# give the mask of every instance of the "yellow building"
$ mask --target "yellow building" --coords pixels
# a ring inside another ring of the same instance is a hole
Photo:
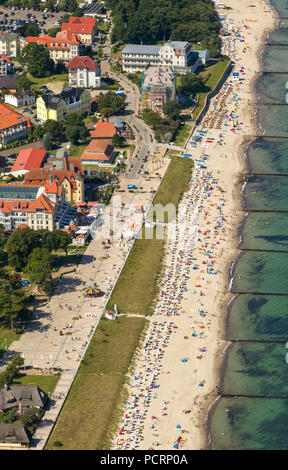
[[[37,106],[37,117],[42,123],[49,119],[59,122],[63,122],[66,116],[71,113],[75,112],[80,115],[86,114],[90,114],[91,110],[91,96],[89,91],[80,88],[76,88],[67,86],[63,89],[61,93],[57,95],[51,94],[46,94],[39,97],[36,102]]]

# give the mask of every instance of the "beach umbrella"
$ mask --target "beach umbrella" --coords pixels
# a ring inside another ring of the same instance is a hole
[[[98,289],[94,289],[96,288],[88,287],[90,288],[85,288],[82,290],[83,294],[92,295],[96,295],[100,293],[101,291]]]

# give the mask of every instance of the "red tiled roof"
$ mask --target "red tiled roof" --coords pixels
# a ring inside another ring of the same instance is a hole
[[[97,123],[94,130],[90,131],[90,136],[91,134],[92,139],[105,139],[111,138],[111,140],[116,133],[116,128],[113,122],[106,122],[102,119],[100,119]]]
[[[70,60],[68,67],[70,69],[80,68],[84,68],[90,70],[97,70],[98,67],[96,63],[88,56],[77,56]]]
[[[11,108],[5,104],[0,104],[0,131],[20,124],[23,123],[27,125],[27,127],[31,127],[30,119],[29,119],[18,113],[12,108]]]
[[[57,33],[56,37],[51,37],[47,35],[45,35],[38,37],[26,37],[25,40],[25,45],[27,45],[27,43],[33,43],[33,42],[44,45],[45,48],[51,49],[64,48],[68,49],[71,44],[79,44],[79,40],[77,38],[75,34],[72,34],[68,32],[64,31],[65,32],[61,32]]]
[[[54,212],[55,207],[52,201],[43,193],[36,199],[36,200],[32,202],[29,208],[28,212],[35,212],[37,208],[38,209],[43,209],[45,212],[52,213]]]
[[[37,170],[41,168],[42,163],[47,151],[46,149],[42,149],[31,147],[33,148],[28,148],[20,151],[14,164],[11,171],[26,170]]]
[[[5,60],[6,62],[10,63],[11,61],[10,57],[9,59],[5,54],[0,54],[0,58]]]
[[[105,140],[92,140],[86,148],[83,153],[81,157],[81,161],[86,160],[100,160],[107,161],[111,158],[114,148],[110,143],[109,141]]]
[[[94,28],[98,21],[94,18],[82,17],[70,17],[69,19],[69,23],[62,23],[61,28],[61,32],[65,31],[69,31],[75,34],[92,34]]]
[[[48,183],[51,176],[54,181],[56,177],[57,183],[61,184],[64,179],[66,178],[72,186],[76,188],[77,186],[75,179],[78,176],[77,173],[72,170],[52,170],[40,169],[38,170],[30,171],[24,175],[24,180],[26,184],[44,184]]]

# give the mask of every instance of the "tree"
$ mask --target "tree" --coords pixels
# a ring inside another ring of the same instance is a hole
[[[174,120],[178,119],[181,111],[181,106],[175,101],[174,101],[170,100],[172,101],[167,101],[164,106],[163,109],[164,114],[169,118]]]
[[[53,139],[57,139],[61,134],[63,130],[61,123],[58,123],[58,122],[54,120],[49,119],[44,123],[43,128],[43,129],[46,135],[50,136]]]
[[[187,73],[186,74],[181,76],[179,88],[178,86],[180,93],[191,93],[196,94],[202,91],[205,91],[205,85],[203,80],[201,76],[195,74]]]
[[[5,247],[8,254],[8,262],[10,266],[14,268],[18,271],[21,271],[27,263],[28,257],[34,247],[36,247],[38,243],[38,237],[37,232],[29,228],[24,228],[22,229],[16,229],[9,237],[6,243]]]
[[[78,126],[74,126],[70,127],[67,127],[65,132],[66,138],[69,141],[74,145],[78,144],[78,143],[80,139],[80,129],[82,129]]]
[[[100,113],[105,116],[108,117],[113,114],[120,114],[124,112],[125,108],[125,101],[123,97],[118,95],[116,95],[112,92],[109,92],[99,97],[97,102],[98,108]]]
[[[40,29],[38,25],[34,23],[27,23],[25,27],[25,29],[23,33],[25,37],[31,36],[34,37],[38,37],[40,34]]]
[[[24,47],[20,55],[19,61],[22,65],[26,65],[29,73],[38,78],[48,76],[52,73],[54,66],[54,62],[50,59],[50,55],[48,50],[43,45],[35,43],[30,43]]]
[[[43,147],[47,149],[51,149],[53,145],[53,143],[52,139],[50,135],[46,133],[47,134],[44,134],[42,142],[43,143]]]
[[[48,29],[48,30],[47,34],[51,37],[56,37],[56,34],[61,31],[61,28],[59,27],[55,27]]]
[[[14,329],[14,323],[19,317],[20,312],[24,307],[25,296],[21,295],[21,293],[17,292],[12,285],[11,281],[4,279],[0,279],[0,307],[1,317],[6,321],[10,320],[10,326],[13,333]]]
[[[120,135],[116,133],[113,137],[112,142],[112,144],[116,147],[121,147],[123,145],[123,141],[124,141],[123,137],[119,136]]]
[[[44,130],[42,126],[40,125],[34,125],[32,133],[33,138],[37,139],[35,140],[41,139],[42,139],[42,138],[44,134]]]
[[[31,87],[32,83],[28,78],[26,73],[23,73],[17,77],[17,89],[18,91],[29,90]]]
[[[67,256],[67,250],[72,241],[72,237],[68,233],[61,230],[55,230],[51,233],[53,233],[54,245],[54,250],[63,249]]]
[[[51,279],[52,263],[52,258],[47,248],[39,247],[34,248],[28,257],[28,261],[25,270],[29,276],[31,282],[35,282],[39,286],[43,286],[46,281]]]

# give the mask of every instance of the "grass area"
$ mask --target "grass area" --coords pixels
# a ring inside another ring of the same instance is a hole
[[[209,89],[210,91],[214,89],[227,67],[229,62],[228,60],[222,60],[220,61],[208,68],[208,76],[207,74],[206,76],[205,84]],[[206,75],[207,71],[206,69]]]
[[[113,291],[107,306],[111,310],[116,302],[120,313],[129,313],[149,315],[153,313],[153,302],[158,290],[157,285],[157,279],[160,272],[162,258],[164,246],[164,240],[146,239],[137,239],[134,244],[129,256]]]
[[[183,124],[185,125],[180,125],[177,131],[174,139],[174,143],[175,145],[180,147],[184,145],[191,131],[191,126],[187,125],[189,124]]]
[[[59,377],[56,375],[31,375],[21,374],[21,375],[14,379],[12,383],[25,384],[34,384],[38,385],[41,390],[42,390],[51,397],[58,381]]]
[[[88,144],[89,143],[84,143],[86,144],[75,145],[71,144],[71,146],[69,150],[69,157],[77,157],[77,158],[81,157],[81,156]]]
[[[0,328],[0,358],[3,353],[4,353],[6,349],[5,346],[8,348],[12,342],[13,342],[20,339],[21,335],[18,334],[14,332],[13,334],[9,328],[1,327]]]
[[[37,78],[28,73],[27,76],[32,83],[32,87],[36,89],[39,89],[40,87],[52,82],[65,82],[65,81],[69,82],[69,77],[68,73],[52,75],[47,77]]]
[[[193,166],[193,160],[180,157],[171,157],[171,161],[167,170],[164,178],[159,188],[153,203],[154,205],[159,204],[164,206],[167,204],[173,204],[177,209],[177,207],[184,192],[187,191],[190,179]]]
[[[206,97],[216,86],[227,67],[230,61],[227,60],[220,60],[216,64],[208,65],[200,74],[204,79],[207,90],[205,93],[198,93],[198,99],[199,97],[198,103],[193,111],[193,120],[196,120],[198,116],[203,108],[205,104]]]
[[[121,412],[121,407],[126,396],[123,386],[126,381],[126,375],[130,366],[135,351],[139,343],[139,338],[148,321],[143,318],[136,318],[121,317],[113,321],[102,318],[89,346],[63,408],[45,448],[47,450],[56,450],[52,443],[59,440],[63,445],[60,450],[102,450],[109,449],[111,437],[116,428]]]

